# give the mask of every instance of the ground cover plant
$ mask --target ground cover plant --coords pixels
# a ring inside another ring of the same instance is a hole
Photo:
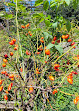
[[[36,7],[36,8],[32,10],[25,8],[27,7],[26,3],[22,0],[10,0],[10,2],[2,1],[2,5],[7,7],[8,12],[2,10],[0,16],[1,14],[1,18],[5,24],[4,29],[3,26],[0,32],[0,37],[1,39],[0,52],[1,53],[0,58],[0,102],[5,101],[5,105],[6,109],[4,109],[5,111],[8,107],[8,102],[14,101],[14,105],[13,107],[14,111],[54,111],[78,111],[79,109],[79,42],[79,27],[74,25],[75,24],[73,18],[70,22],[66,17],[66,19],[61,15],[58,14],[58,10],[59,10],[61,6],[65,7],[72,3],[74,7],[74,5],[78,6],[79,2],[78,0],[61,0],[63,1],[55,0],[51,0],[50,4],[48,0],[36,0],[34,7]],[[52,15],[47,13],[49,12],[48,11],[51,7],[51,11],[56,10],[56,14],[54,18],[52,20]],[[40,12],[39,12],[35,10],[39,9],[40,5],[42,5]]]

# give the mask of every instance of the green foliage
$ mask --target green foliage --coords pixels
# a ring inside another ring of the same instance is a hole
[[[68,31],[69,32],[71,28],[71,24],[69,20],[68,22],[67,20],[66,27]]]
[[[58,27],[57,26],[58,22],[53,23],[52,25],[54,29]]]
[[[48,49],[55,47],[56,49],[56,51],[57,49],[62,56],[63,51],[63,47],[62,49],[61,45],[55,45],[51,43],[50,42],[47,46],[47,50]]]
[[[49,38],[52,38],[52,34],[51,36],[48,32],[43,32],[46,42],[49,36]]]
[[[50,43],[47,45],[47,49],[49,49],[55,46],[55,45]]]
[[[35,2],[35,6],[38,6],[42,4],[43,2],[43,0],[36,0]]]
[[[49,8],[49,4],[48,0],[44,1],[44,2],[43,6],[45,11]]]
[[[65,0],[66,4],[69,5],[71,0]]]
[[[10,19],[14,18],[12,14],[7,14],[7,13],[2,17],[5,17],[5,19]]]
[[[63,47],[62,49],[61,45],[55,45],[55,47],[59,52],[62,56],[63,53]]]
[[[32,14],[33,10],[28,12],[26,9],[25,3],[21,2],[23,3],[21,4],[20,0],[18,0],[17,8],[18,12],[16,14],[16,4],[12,2],[13,3],[8,3],[8,6],[14,11],[13,15],[10,11],[9,15],[6,11],[4,14],[4,18],[9,20],[10,23],[9,28],[11,39],[4,31],[0,32],[1,37],[2,37],[1,41],[0,50],[3,51],[2,49],[5,49],[4,53],[2,53],[1,66],[2,70],[6,70],[10,74],[14,73],[15,78],[13,82],[11,79],[10,77],[3,74],[0,74],[1,75],[1,79],[4,79],[4,89],[0,94],[1,95],[0,99],[3,100],[5,92],[5,91],[12,81],[13,83],[13,87],[9,93],[15,101],[17,101],[18,102],[14,105],[19,105],[16,107],[22,111],[25,105],[26,110],[31,109],[35,111],[39,111],[43,110],[48,111],[52,111],[52,107],[54,110],[63,111],[78,111],[79,107],[79,101],[77,105],[74,105],[73,101],[75,97],[79,95],[79,74],[77,75],[73,74],[73,84],[70,84],[67,80],[68,75],[73,71],[74,71],[78,72],[78,68],[77,65],[78,61],[73,59],[74,56],[77,56],[78,52],[76,49],[76,53],[72,53],[73,47],[71,51],[70,52],[71,47],[70,45],[72,42],[69,43],[69,46],[65,46],[69,52],[65,53],[65,48],[62,47],[62,45],[65,41],[68,45],[68,38],[66,39],[62,39],[62,35],[65,34],[69,34],[69,38],[72,38],[72,41],[74,41],[74,36],[76,32],[76,35],[77,39],[79,35],[79,31],[76,29],[72,28],[72,24],[69,20],[64,18],[63,16],[58,13],[62,6],[69,7],[71,4],[70,0],[61,0],[63,1],[56,0],[52,0],[50,4],[49,4],[48,0],[36,0],[35,5],[35,6],[39,6],[37,7],[38,9],[41,4],[43,4],[42,12],[35,12]],[[8,55],[9,56],[8,61],[6,68],[2,68],[3,61],[2,60],[4,58],[4,54],[6,51]],[[56,13],[54,17],[53,18],[51,14],[48,14],[48,11],[51,6],[52,13],[55,9],[55,13]],[[16,42],[14,45],[10,45],[9,43],[14,37],[16,40]],[[59,70],[55,69],[54,65],[59,63]],[[32,85],[33,89],[32,93],[29,92],[30,85]],[[53,76],[54,77],[54,81],[53,81],[49,79],[49,75]],[[15,44],[19,44],[18,45],[18,50],[14,50]],[[46,54],[46,49],[50,49],[50,54]],[[11,57],[9,53],[10,53],[10,51],[14,53],[15,54]],[[56,89],[57,89],[57,93],[53,94],[51,93]],[[30,54],[26,54],[26,50],[27,50],[31,53]],[[23,68],[23,72],[20,71],[21,66]],[[25,79],[23,81],[20,75]],[[38,72],[39,70],[40,74],[36,73],[36,71]],[[56,43],[52,44],[52,42],[53,41]],[[28,27],[27,26],[28,23],[30,23]],[[52,40],[55,38],[56,36],[56,40]],[[43,42],[40,42],[42,38]],[[38,55],[37,52],[41,52]],[[29,78],[28,76],[27,78],[28,74],[29,72]],[[4,40],[6,41],[4,44]],[[69,60],[69,64],[67,63]],[[7,29],[7,27],[4,28]],[[32,71],[33,75],[31,73]],[[14,91],[15,89],[16,93]],[[33,68],[28,68],[31,67]],[[18,103],[20,102],[21,104]]]

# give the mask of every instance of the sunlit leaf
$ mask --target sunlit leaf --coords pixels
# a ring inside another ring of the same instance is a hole
[[[49,43],[46,48],[49,49],[55,46],[54,44],[50,43]]]
[[[35,6],[38,6],[42,4],[43,2],[43,0],[36,0],[35,2]]]
[[[48,0],[46,0],[43,5],[43,7],[45,11],[49,8],[49,4]]]
[[[61,45],[59,44],[60,45],[55,45],[55,47],[59,52],[61,55],[63,53],[63,49]]]
[[[70,0],[65,0],[66,4],[69,5],[70,4]]]

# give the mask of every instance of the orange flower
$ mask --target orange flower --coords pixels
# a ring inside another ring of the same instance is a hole
[[[10,93],[6,90],[5,93],[8,94]]]
[[[2,67],[6,67],[6,63],[5,65],[3,62]]]
[[[58,71],[60,70],[56,67],[53,68],[57,71]]]
[[[11,81],[14,81],[14,78],[11,78]]]
[[[3,86],[0,86],[0,93],[3,89]]]
[[[2,71],[1,74],[6,74],[7,72],[6,71]]]
[[[31,36],[32,36],[32,34],[28,34]]]
[[[17,50],[17,47],[14,47],[14,50]]]
[[[31,34],[31,31],[28,31],[29,34]]]
[[[79,100],[79,96],[77,96],[76,98],[77,102]]]
[[[66,34],[65,37],[66,40],[69,36],[69,34]]]
[[[51,93],[54,94],[58,92],[58,91],[56,89]]]
[[[58,71],[60,70],[57,68],[61,66],[59,64],[55,64],[54,67],[55,70]]]
[[[42,50],[42,46],[41,44],[38,48],[38,50],[42,51],[43,49]]]
[[[49,78],[50,80],[54,81],[54,77],[50,75]]]
[[[40,39],[40,42],[43,43],[44,43],[44,40]]]
[[[7,60],[7,59],[3,59],[3,60],[6,64]]]
[[[11,85],[8,86],[8,91],[12,90],[11,89]]]
[[[40,45],[39,48],[42,48],[42,45]]]
[[[5,100],[8,100],[8,98],[6,94],[4,97]]]
[[[28,50],[26,50],[26,54],[28,55]]]
[[[13,52],[10,52],[10,56],[13,56]]]
[[[10,41],[9,44],[12,45],[15,43],[12,41]]]
[[[54,67],[60,67],[60,65],[59,64],[55,64]]]
[[[57,39],[56,35],[55,37],[54,35],[53,41],[56,41]]]
[[[3,80],[0,80],[0,86],[2,84]]]
[[[45,61],[45,65],[47,62],[48,61]]]
[[[78,101],[76,100],[78,99],[74,99],[73,101],[75,105],[76,105]]]
[[[68,42],[71,42],[72,40],[73,39],[68,39]]]
[[[21,73],[23,70],[23,68],[20,68]]]
[[[42,54],[40,52],[36,52],[37,55]]]
[[[74,42],[70,44],[72,45],[70,46],[72,46],[76,43]]]
[[[16,40],[16,39],[12,39],[12,40],[15,44]]]
[[[13,78],[14,76],[14,74],[10,74],[9,77],[9,78]]]
[[[48,49],[46,49],[45,52],[46,55],[50,55],[50,50]]]
[[[57,43],[60,43],[60,40],[57,40]]]
[[[22,26],[20,27],[24,29],[26,27],[24,25],[20,25]]]
[[[65,39],[65,35],[62,35],[62,38]]]
[[[25,25],[26,28],[29,27],[30,23],[26,24],[28,25]]]
[[[72,78],[67,78],[67,81],[71,84],[73,84],[73,82]]]
[[[50,42],[53,44],[55,44],[55,41]]]
[[[40,73],[37,67],[36,69],[36,74],[40,74]]]
[[[41,37],[41,39],[44,39],[44,37]]]
[[[40,72],[38,71],[36,71],[36,74],[40,74]]]
[[[29,90],[30,93],[34,92],[33,91],[33,87],[30,87]],[[31,86],[32,86],[32,85],[31,84]]]

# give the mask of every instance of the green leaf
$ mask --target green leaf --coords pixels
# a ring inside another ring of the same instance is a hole
[[[31,15],[34,17],[32,18],[36,18],[36,24],[38,24],[42,22],[43,20],[44,22],[44,14],[42,13],[39,13]]]
[[[49,26],[50,25],[50,21],[49,20],[45,20],[46,27],[47,26]]]
[[[69,5],[70,4],[70,0],[65,0],[66,4]]]
[[[48,38],[48,37],[52,38],[52,35],[46,32],[43,32],[45,40],[49,39]]]
[[[17,7],[16,6],[14,3],[8,3],[9,6]]]
[[[37,31],[41,31],[41,28],[33,28],[32,32],[33,31],[36,32]]]
[[[43,22],[44,20],[44,18],[41,18],[39,21],[39,23]]]
[[[43,32],[45,40],[47,40],[49,35],[47,32]]]
[[[52,35],[49,34],[49,37],[52,39],[53,38]]]
[[[57,4],[58,3],[54,1],[52,2],[51,0],[50,5],[51,8],[56,6]]]
[[[8,15],[7,13],[3,16],[7,19],[12,19],[13,17],[13,15],[11,14]]]
[[[71,24],[69,20],[68,22],[67,20],[66,27],[68,31],[69,32],[71,28]]]
[[[51,17],[49,14],[48,17],[45,18],[50,20],[51,18]]]
[[[73,7],[76,9],[79,4],[79,0],[75,0],[77,1],[73,0]]]
[[[41,16],[38,14],[33,14],[33,18],[39,18]]]
[[[42,4],[43,2],[43,0],[36,0],[35,2],[35,6],[38,6]]]
[[[56,22],[52,24],[53,28],[56,28],[58,23],[59,22]]]
[[[42,13],[35,13],[37,14],[33,14],[33,18],[37,18],[41,17],[44,18],[44,14]]]
[[[50,35],[46,32],[42,32],[44,33],[44,37],[46,41],[47,40],[49,36]]]
[[[49,8],[49,4],[48,0],[47,0],[45,1],[44,2],[43,7],[45,11]]]
[[[49,43],[46,48],[49,49],[55,46],[54,44],[50,43]]]
[[[61,45],[59,44],[60,45],[55,45],[55,47],[59,52],[61,55],[63,53],[63,49]]]
[[[18,9],[22,11],[26,10],[26,7],[20,4],[19,6],[18,4]]]
[[[79,100],[77,104],[77,108],[79,111]]]

